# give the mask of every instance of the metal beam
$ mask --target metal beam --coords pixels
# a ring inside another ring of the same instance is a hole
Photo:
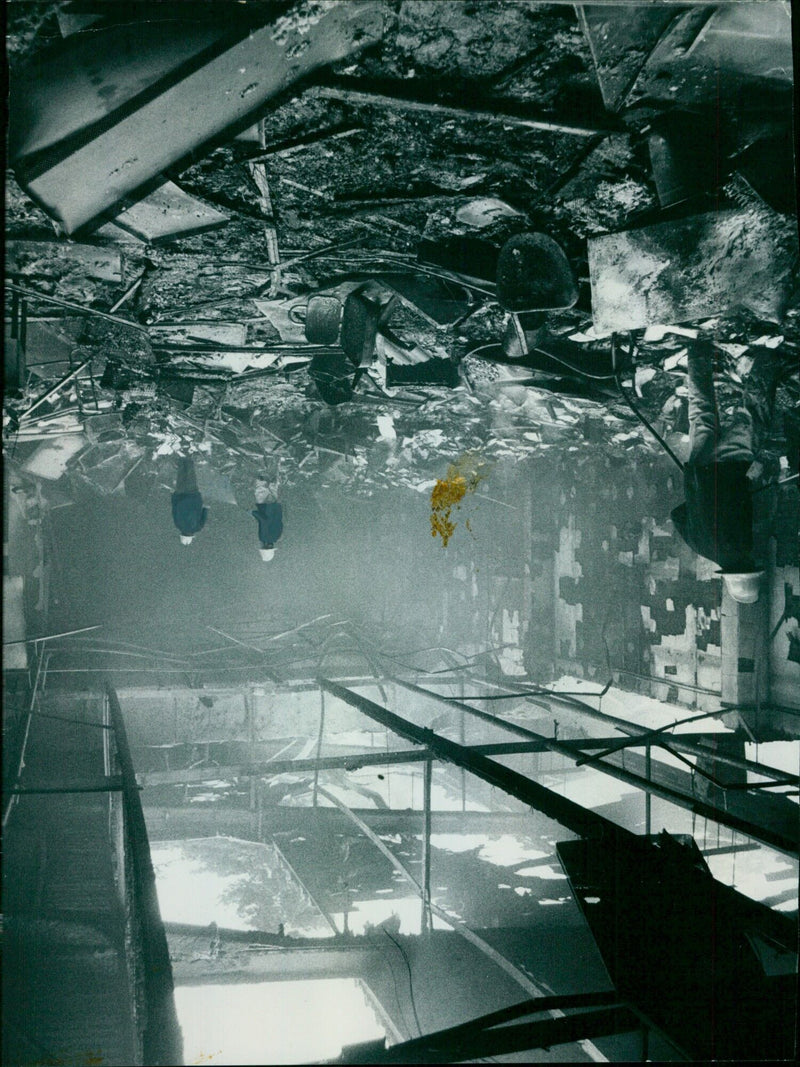
[[[466,768],[484,781],[515,797],[563,825],[581,837],[600,837],[614,839],[620,836],[629,837],[635,836],[604,817],[540,785],[525,776],[463,746],[442,737],[429,729],[420,727],[368,699],[347,689],[329,679],[319,678],[320,687],[413,743],[427,747],[436,757]],[[541,741],[550,739],[536,738]]]
[[[245,809],[172,804],[168,806],[146,805],[149,837],[160,840],[213,836],[218,833],[264,843],[258,829],[260,817],[263,835],[302,827],[311,819],[315,825],[337,825],[338,812],[330,807],[306,808],[279,806],[264,807],[259,817]],[[531,830],[530,812],[503,812],[440,810],[433,813],[433,820],[436,830],[469,833],[510,832]],[[386,832],[387,826],[397,831],[416,833],[420,817],[420,809],[402,809],[354,808],[355,812],[371,827],[379,832]]]
[[[322,757],[318,760],[314,757],[300,759],[268,760],[258,762],[138,773],[137,780],[141,786],[180,785],[219,779],[254,776],[265,777],[287,773],[303,773],[311,771],[341,769],[350,771],[369,766],[382,766],[425,761],[429,756],[426,750],[413,749],[384,752],[373,750],[361,753]],[[506,756],[551,751],[541,739],[524,742],[497,743],[464,747],[470,751],[485,755]],[[583,754],[587,748],[602,747],[608,744],[609,738],[562,742],[573,759]]]
[[[554,819],[583,837],[606,836],[619,837],[623,830],[618,825],[532,781],[523,775],[415,724],[329,680],[321,679],[319,683],[331,693],[410,740],[427,746],[437,757],[464,767],[479,777]],[[717,822],[757,839],[787,854],[796,855],[800,849],[797,833],[787,833],[768,824],[755,822],[744,814],[736,814],[693,796],[691,778],[686,774],[676,789],[672,769],[658,765],[663,778],[669,771],[669,780],[648,783],[646,775],[634,773],[614,763],[595,764],[596,769]],[[528,731],[530,735],[554,751],[575,758],[573,751],[564,747],[564,742]],[[767,811],[762,802],[765,798],[749,797],[751,806],[758,800],[762,811]]]
[[[320,758],[288,759],[208,767],[188,768],[182,770],[145,772],[136,775],[141,786],[180,785],[224,778],[259,777],[275,776],[287,773],[302,773],[334,769],[355,770],[365,766],[379,766],[421,761],[426,758],[426,753],[415,750],[406,750],[377,753],[373,750],[367,753],[325,757]]]
[[[379,1060],[385,1054],[396,1056],[401,1050],[413,1057],[424,1050],[437,1051],[446,1046],[450,1047],[456,1042],[467,1040],[473,1036],[494,1027],[532,1015],[552,1011],[562,1012],[566,1009],[581,1009],[619,1005],[619,996],[612,990],[607,992],[555,995],[534,998],[472,1019],[466,1023],[460,1024],[391,1046],[388,1050],[380,1046],[375,1049]],[[363,1059],[359,1054],[359,1050],[366,1052],[367,1046],[373,1046],[371,1042],[349,1047],[346,1051],[352,1055],[346,1062],[356,1062]],[[345,1058],[343,1052],[340,1061]]]
[[[289,938],[285,945],[269,947],[260,945],[236,945],[223,939],[225,955],[218,959],[197,952],[189,958],[181,954],[174,937],[169,936],[170,949],[173,954],[172,966],[177,984],[181,986],[271,982],[333,978],[359,978],[384,959],[385,948],[363,939],[336,937],[327,939],[327,944],[308,945],[301,940],[294,944]]]
[[[627,1007],[597,1009],[535,1022],[509,1025],[485,1031],[471,1031],[468,1035],[448,1040],[446,1036],[434,1034],[390,1047],[382,1051],[373,1042],[359,1050],[359,1045],[346,1048],[339,1059],[327,1062],[352,1064],[361,1063],[377,1064],[392,1063],[441,1063],[476,1062],[480,1058],[526,1051],[639,1030],[640,1022],[636,1015]]]
[[[25,638],[26,643],[53,640],[57,638],[72,636],[101,628],[100,624],[96,625],[68,631],[45,635],[30,637]],[[3,645],[15,643],[20,642],[3,642]]]
[[[315,690],[319,688],[317,680],[296,681],[281,682],[281,692],[299,692]],[[337,679],[341,684],[355,686],[365,685],[378,686],[374,675],[359,675],[357,676],[342,676]],[[440,678],[435,680],[444,684],[453,684],[458,682],[460,676],[452,675],[447,675]],[[196,656],[211,653],[220,649],[213,649],[206,652],[192,653]]]
[[[83,361],[43,394],[23,412],[19,416],[20,420],[26,418],[34,411],[53,396],[65,385],[79,374],[92,360],[88,359]]]
[[[312,95],[325,99],[330,99],[353,105],[371,106],[398,111],[409,111],[433,114],[444,119],[450,118],[488,122],[580,137],[595,137],[619,131],[619,123],[614,116],[607,115],[605,124],[588,127],[557,120],[551,117],[527,117],[508,109],[498,108],[491,110],[466,107],[373,92],[344,88],[319,86],[311,90]]]
[[[593,708],[584,701],[553,691],[537,687],[536,692],[507,680],[506,687],[517,691],[516,696],[541,697],[554,702],[565,704],[576,713],[611,726],[632,737],[641,738],[644,746],[647,734],[654,743],[664,744],[677,751],[701,757],[713,757],[718,763],[743,769],[780,781],[797,784],[798,779],[782,771],[757,762],[719,752],[704,745],[693,735],[670,734],[662,737],[660,731],[649,731],[640,725]],[[733,709],[720,709],[719,713],[712,713],[698,718],[724,714]],[[441,700],[450,703],[450,698],[431,693]],[[712,739],[718,734],[713,733],[703,735]],[[676,724],[670,724],[662,730],[670,729]],[[732,737],[727,733],[718,736]]]
[[[11,792],[18,795],[29,794],[53,794],[115,792],[123,790],[123,779],[121,775],[94,778],[78,781],[72,780],[41,782],[32,782],[28,784],[20,784],[13,787]]]

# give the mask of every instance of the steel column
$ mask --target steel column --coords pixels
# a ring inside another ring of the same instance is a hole
[[[428,758],[425,762],[424,769],[424,801],[423,848],[422,919],[421,928],[424,934],[429,932],[432,926],[431,915],[431,893],[430,889],[431,875],[431,811],[432,759]]]
[[[313,808],[317,807],[318,782],[320,766],[321,750],[324,730],[325,712],[325,695],[323,690],[320,690],[320,717],[314,771],[313,798]]]

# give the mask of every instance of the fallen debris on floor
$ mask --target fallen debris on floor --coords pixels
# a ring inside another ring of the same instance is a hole
[[[73,436],[60,436],[49,442],[40,446],[23,464],[23,470],[31,474],[50,480],[57,481],[63,476],[71,459],[79,453],[86,445],[86,438],[81,435]]]
[[[40,279],[60,280],[71,273],[79,273],[89,279],[118,284],[122,281],[122,270],[120,254],[117,250],[72,242],[56,241],[26,241],[14,240],[6,243],[6,269],[9,274]]]

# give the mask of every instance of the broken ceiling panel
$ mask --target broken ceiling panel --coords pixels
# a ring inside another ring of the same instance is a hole
[[[58,481],[65,472],[71,459],[84,448],[87,442],[85,437],[81,433],[71,436],[58,436],[39,447],[23,464],[23,469],[29,473],[48,480]]]
[[[790,90],[793,81],[792,40],[790,6],[781,2],[721,4],[709,8],[701,7],[685,12],[673,23],[654,49],[631,92],[631,102],[642,100],[658,100],[681,104],[739,103],[743,91],[751,95],[761,90]]]
[[[649,325],[680,322],[745,308],[762,319],[781,321],[793,287],[798,253],[796,223],[772,212],[749,210],[710,213],[630,231],[590,238],[588,245],[594,327],[599,336]]]
[[[288,18],[257,30],[233,44],[218,35],[212,55],[204,54],[202,63],[156,71],[146,68],[140,72],[140,93],[109,113],[103,94],[69,63],[56,70],[63,83],[60,93],[53,93],[53,78],[47,69],[44,97],[30,110],[22,102],[24,90],[16,90],[13,108],[17,116],[11,152],[19,182],[69,234],[86,225],[169,167],[217,137],[252,118],[272,96],[315,68],[339,60],[379,41],[383,31],[382,9],[378,4],[339,5],[298,20]],[[76,97],[69,124],[61,122],[62,100]],[[35,67],[43,62],[41,55],[29,76],[31,94],[37,79]],[[108,58],[113,66],[125,69],[119,54]],[[165,49],[171,63],[178,45]]]
[[[601,3],[576,5],[579,17],[590,46],[604,103],[609,110],[617,112],[624,104],[627,96],[652,51],[667,28],[679,14],[673,7],[654,4],[638,5]]]
[[[104,123],[124,106],[133,103],[142,92],[175,79],[186,63],[195,62],[209,49],[220,44],[232,32],[217,24],[188,19],[179,23],[172,19],[166,21],[151,20],[103,28],[91,33],[75,35],[36,55],[30,63],[16,74],[12,83],[12,101],[9,134],[9,159],[19,162],[46,150],[53,150],[67,139],[82,134],[90,140],[94,126]]]
[[[185,237],[219,228],[229,222],[229,216],[208,205],[186,192],[173,182],[168,181],[146,196],[132,204],[115,217],[113,224],[150,243],[158,243],[179,237]]]

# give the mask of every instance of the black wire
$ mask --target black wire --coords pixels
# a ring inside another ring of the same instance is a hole
[[[388,931],[384,926],[382,928],[384,932],[398,949],[402,956],[407,970],[408,976],[410,999],[413,1014],[420,1037],[422,1037],[423,1033],[417,1012],[414,995],[412,974],[411,969],[407,955],[403,948]]]
[[[614,369],[614,377],[616,384],[623,399],[637,418],[651,433],[680,470],[684,472],[684,465],[665,441],[636,407],[622,386],[619,368],[617,362],[616,333],[612,337],[612,365]],[[634,350],[634,343],[632,333],[630,339],[630,354],[632,357]]]
[[[616,371],[614,376],[618,388],[623,399],[633,412],[641,423],[645,426],[656,439],[678,468],[683,472],[685,467],[670,447],[649,422],[635,406],[627,393],[623,387],[620,378],[619,371]]]
[[[526,355],[536,353],[544,356],[548,359],[564,367],[570,372],[583,378],[595,381],[609,381],[614,378],[614,374],[592,374],[584,370],[544,349],[534,346],[526,346]],[[537,368],[530,368],[523,362],[524,355],[517,359],[509,357],[501,362],[507,365],[522,367],[526,369],[539,369]],[[465,353],[466,356],[473,356],[488,348],[500,348],[495,342],[484,344]],[[499,362],[488,357],[480,357],[490,362]]]
[[[563,366],[573,373],[587,379],[599,381],[609,381],[615,376],[612,374],[592,374],[579,368],[563,359],[544,349],[536,347],[528,347],[528,353],[538,353]]]
[[[395,994],[396,1002],[399,1010],[403,1017],[403,1024],[408,1031],[408,1026],[405,1011],[401,1002],[395,969],[389,956],[385,957],[386,963],[389,968],[392,978]],[[420,1036],[423,1036],[421,1032],[420,1030]]]

